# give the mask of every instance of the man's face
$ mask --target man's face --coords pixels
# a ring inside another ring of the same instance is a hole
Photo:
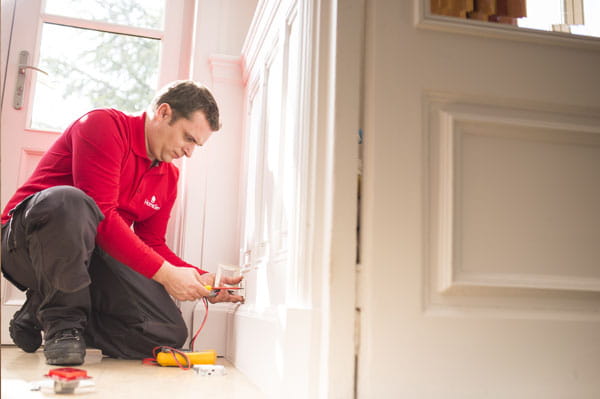
[[[168,104],[161,104],[158,108],[155,116],[153,120],[156,134],[152,135],[148,137],[148,152],[151,159],[166,162],[170,162],[183,156],[190,157],[196,146],[202,146],[213,133],[203,111],[195,111],[188,119],[181,117],[171,124],[172,116],[172,111]]]

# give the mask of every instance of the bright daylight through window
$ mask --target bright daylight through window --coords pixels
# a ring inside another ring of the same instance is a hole
[[[59,22],[43,22],[38,66],[49,74],[38,74],[36,83],[31,120],[31,128],[44,130],[61,131],[73,120],[93,108],[110,107],[129,112],[143,111],[157,89],[159,68],[160,40],[155,37],[144,37],[144,30],[158,30],[163,28],[164,0],[46,0],[45,15],[57,16]],[[140,28],[140,34],[124,34],[120,32],[124,26]],[[98,29],[98,22],[103,25]]]

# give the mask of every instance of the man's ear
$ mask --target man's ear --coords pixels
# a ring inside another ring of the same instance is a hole
[[[167,119],[165,120],[170,121],[172,114],[172,110],[169,104],[167,103],[161,103],[156,110],[155,114],[158,118],[160,120]]]

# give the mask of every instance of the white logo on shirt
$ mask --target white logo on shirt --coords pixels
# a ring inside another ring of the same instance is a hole
[[[155,210],[159,210],[160,208],[160,206],[156,204],[156,197],[153,195],[150,201],[146,199],[144,202],[145,205]]]

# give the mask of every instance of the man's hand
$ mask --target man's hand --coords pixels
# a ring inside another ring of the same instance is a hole
[[[210,291],[205,288],[203,280],[197,270],[189,267],[177,267],[165,261],[153,277],[153,279],[163,285],[169,294],[175,298],[182,301],[193,301],[209,295]]]
[[[177,267],[165,261],[153,277],[153,279],[163,285],[169,294],[178,300],[185,301],[191,301],[207,297],[210,303],[225,302],[244,303],[244,297],[237,295],[232,295],[226,290],[221,289],[216,296],[210,297],[211,292],[204,287],[208,285],[213,286],[215,278],[214,273],[207,273],[200,275],[196,269],[188,267]],[[223,276],[221,284],[235,285],[239,283],[243,277],[231,278]]]

